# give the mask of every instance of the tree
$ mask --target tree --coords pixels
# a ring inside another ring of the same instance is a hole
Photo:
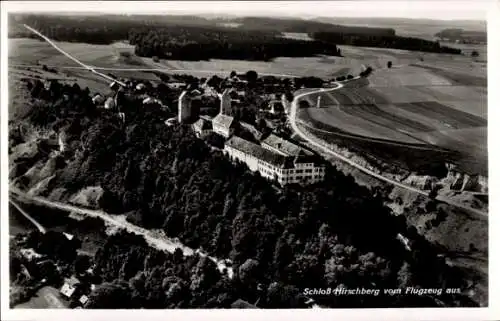
[[[259,262],[256,260],[252,259],[248,259],[239,267],[238,272],[239,278],[241,282],[250,286],[255,283],[255,282],[258,278],[259,266]]]
[[[229,77],[232,78],[236,76],[237,75],[236,71],[233,70],[233,72],[232,70]]]
[[[90,295],[88,301],[85,305],[85,308],[92,309],[128,309],[133,308],[130,303],[131,299],[130,290],[127,283],[123,282],[116,281],[111,283],[104,283],[96,288]]]
[[[389,68],[389,70],[392,66],[392,61],[388,61],[387,64],[387,68]]]
[[[256,71],[252,70],[246,72],[247,81],[250,83],[255,83],[257,81],[258,77],[258,75]]]
[[[471,52],[471,57],[478,57],[479,55],[478,51],[474,50]]]
[[[348,76],[347,74],[347,79],[350,80],[354,78],[353,75],[349,74]]]

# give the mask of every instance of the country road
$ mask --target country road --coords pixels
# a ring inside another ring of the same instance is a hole
[[[314,139],[307,135],[299,128],[298,124],[297,115],[298,103],[300,99],[309,95],[312,95],[324,92],[330,92],[344,87],[344,85],[339,82],[337,87],[328,89],[322,88],[317,90],[296,95],[291,105],[291,109],[289,117],[289,121],[293,130],[297,135],[312,145],[331,155],[356,168],[362,172],[368,175],[390,184],[421,195],[429,196],[428,192],[402,183],[379,174],[371,170],[366,168],[350,159],[334,151],[320,143],[318,139]],[[466,206],[442,196],[438,195],[435,199],[473,213],[483,218],[488,218],[488,213]]]

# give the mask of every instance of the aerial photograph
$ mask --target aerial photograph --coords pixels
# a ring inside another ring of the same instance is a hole
[[[489,307],[488,269],[488,158],[487,19],[485,7],[462,2],[449,10],[450,0],[442,6],[416,1],[387,10],[360,1],[322,2],[313,6],[300,1],[284,6],[277,2],[229,2],[225,4],[168,1],[142,7],[112,2],[82,10],[60,5],[65,11],[34,8],[7,12],[8,111],[4,112],[8,135],[1,147],[8,151],[8,173],[1,173],[8,188],[8,254],[8,305],[12,310],[25,309],[314,309]]]

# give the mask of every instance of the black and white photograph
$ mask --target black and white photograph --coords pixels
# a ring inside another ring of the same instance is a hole
[[[377,311],[432,308],[441,311],[457,309],[479,311],[493,308],[491,277],[491,210],[489,181],[495,137],[488,137],[488,116],[498,84],[490,66],[500,60],[489,47],[500,38],[490,23],[497,1],[400,1],[78,1],[2,1],[2,175],[2,306],[13,321],[17,313],[26,313],[34,320],[46,310],[72,310],[163,310],[168,320],[168,310],[230,310],[238,319],[243,309],[304,311],[308,313],[369,310],[368,319],[375,319]],[[417,318],[410,310],[406,310],[406,319]]]

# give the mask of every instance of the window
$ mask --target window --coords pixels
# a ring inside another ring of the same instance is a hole
[[[312,169],[307,169],[306,168],[305,173],[312,173]]]
[[[300,174],[304,171],[301,169],[299,169],[295,171],[296,174]]]

